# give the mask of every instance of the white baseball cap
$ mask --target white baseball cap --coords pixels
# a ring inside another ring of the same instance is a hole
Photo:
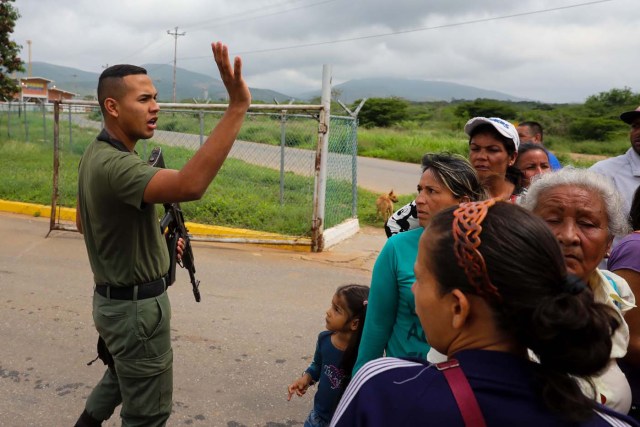
[[[471,136],[472,131],[479,125],[487,123],[492,125],[500,134],[513,141],[517,153],[520,142],[517,130],[513,124],[500,118],[494,117],[487,118],[483,117],[476,117],[469,120],[464,127],[464,130],[467,135]]]

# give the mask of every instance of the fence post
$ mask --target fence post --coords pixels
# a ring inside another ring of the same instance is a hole
[[[11,137],[11,109],[12,105],[11,101],[8,102],[7,117],[7,135],[10,140]]]
[[[203,145],[204,141],[204,113],[203,111],[199,111],[199,115],[200,135],[200,147]]]
[[[347,112],[352,119],[351,145],[352,147],[352,217],[357,217],[357,200],[358,196],[357,191],[357,140],[358,118],[358,114],[368,98],[364,98],[353,112],[341,101],[337,100],[338,104]]]
[[[29,130],[27,118],[27,108],[26,101],[24,102],[23,103],[24,116],[25,136],[25,142],[29,142]]]
[[[352,117],[351,132],[351,138],[350,138],[352,149],[352,216],[354,219],[357,215],[357,204],[358,200],[357,183],[357,162],[358,158],[357,153],[357,137],[358,121],[357,117]]]
[[[321,102],[323,108],[320,112],[319,118],[318,141],[316,152],[315,167],[315,181],[313,209],[312,237],[311,248],[313,252],[322,252],[324,248],[324,241],[323,234],[325,213],[326,191],[327,165],[331,96],[331,66],[326,64],[323,67],[322,93]]]
[[[57,202],[59,190],[58,186],[59,172],[59,130],[60,108],[60,101],[54,101],[54,125],[53,148],[53,187],[51,207],[50,218],[50,228],[49,232],[55,228]]]
[[[46,109],[45,102],[43,102],[42,104],[42,108],[43,126],[43,142],[46,143]]]
[[[69,133],[69,149],[71,149],[72,145],[72,110],[72,106],[70,103],[68,106],[68,113]]]
[[[287,111],[283,109],[281,113],[280,128],[281,135],[280,152],[280,205],[283,206],[284,204],[284,183],[285,175],[284,177],[285,167],[285,157],[286,135],[286,123],[287,119],[286,116]]]

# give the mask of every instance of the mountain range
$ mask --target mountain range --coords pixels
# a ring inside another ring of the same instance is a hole
[[[342,102],[351,103],[358,99],[376,97],[399,97],[411,101],[450,101],[454,99],[473,100],[479,98],[514,101],[522,101],[526,99],[508,94],[449,82],[378,77],[352,80],[334,86],[333,90]],[[32,62],[32,76],[42,77],[53,81],[52,85],[77,94],[81,97],[94,96],[99,74],[43,62]],[[186,100],[202,102],[226,100],[226,92],[221,81],[210,76],[176,67],[176,98],[178,102]],[[158,90],[160,101],[171,102],[173,93],[173,66],[165,64],[143,64]],[[278,102],[287,102],[291,99],[306,101],[320,96],[321,90],[294,94],[285,94],[268,89],[250,88],[253,100],[269,103]],[[20,78],[27,73],[19,73]]]
[[[395,78],[366,78],[351,80],[334,86],[333,90],[340,94],[339,98],[344,102],[350,103],[358,99],[376,97],[382,98],[391,97],[397,97],[418,102],[432,101],[473,100],[480,98],[510,101],[525,101],[526,99],[500,92],[443,81],[418,80]],[[316,95],[312,93],[305,96],[319,96],[319,91]]]
[[[89,72],[73,68],[61,66],[43,62],[32,62],[32,76],[42,77],[53,81],[57,88],[78,94],[80,97],[95,96],[99,73]],[[191,101],[195,99],[201,102],[222,100],[226,99],[226,92],[222,82],[209,76],[180,68],[176,68],[176,102],[187,100]],[[164,64],[143,64],[159,93],[159,100],[171,103],[173,94],[173,66]],[[274,97],[280,101],[288,100],[290,96],[266,89],[250,88],[254,100],[273,103]],[[20,78],[27,73],[17,73]]]

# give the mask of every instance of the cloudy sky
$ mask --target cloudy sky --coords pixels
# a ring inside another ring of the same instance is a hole
[[[288,94],[320,89],[323,64],[332,64],[334,84],[365,77],[393,77],[454,82],[547,102],[582,102],[589,95],[615,88],[629,87],[640,92],[639,18],[640,0],[260,0],[110,0],[106,2],[91,0],[16,0],[14,4],[21,14],[12,38],[23,46],[22,59],[28,60],[27,40],[32,40],[32,59],[99,73],[105,64],[128,63],[173,63],[175,39],[167,31],[187,34],[178,37],[177,54],[178,67],[217,76],[209,42],[219,40],[228,44],[232,54],[243,58],[245,76],[250,86],[276,90]]]

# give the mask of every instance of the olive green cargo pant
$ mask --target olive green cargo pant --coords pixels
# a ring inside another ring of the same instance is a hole
[[[136,301],[112,300],[95,293],[93,299],[93,315],[96,329],[105,342],[114,359],[114,369],[108,368],[103,377],[93,390],[86,403],[86,411],[96,420],[106,420],[111,416],[118,405],[122,402],[121,417],[123,426],[164,426],[171,413],[173,380],[172,369],[173,352],[171,347],[170,330],[171,309],[167,291],[160,296]]]

